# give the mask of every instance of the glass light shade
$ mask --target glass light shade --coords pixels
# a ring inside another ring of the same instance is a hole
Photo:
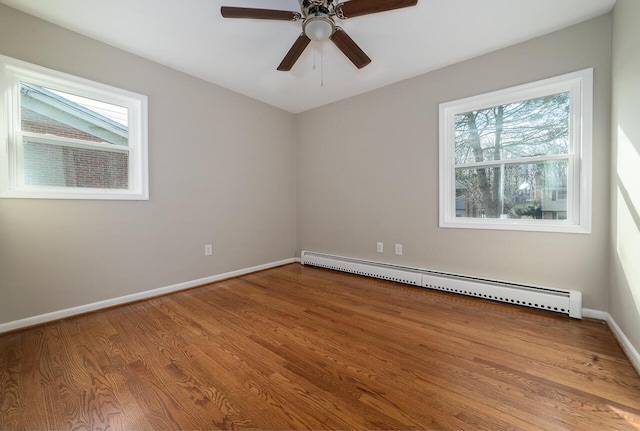
[[[332,22],[329,18],[320,16],[318,17],[313,17],[307,20],[304,25],[304,32],[308,38],[314,41],[322,41],[328,39],[332,34],[334,30],[334,26]]]

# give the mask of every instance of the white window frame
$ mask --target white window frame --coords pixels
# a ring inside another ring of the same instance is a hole
[[[149,200],[148,160],[147,96],[117,88],[0,55],[0,198],[84,199],[137,200]],[[128,109],[128,147],[104,143],[99,143],[24,132],[20,130],[20,82],[28,83],[124,107]],[[128,153],[128,189],[113,189],[41,186],[24,185],[22,136],[50,144],[63,143],[67,146],[108,150]]]
[[[592,193],[592,128],[593,96],[593,68],[484,94],[440,104],[439,109],[439,148],[440,152],[439,179],[439,226],[445,228],[456,228],[512,230],[578,233],[591,233]],[[570,92],[570,104],[569,157],[567,201],[567,220],[498,219],[461,217],[456,217],[455,160],[455,141],[454,118],[457,114],[565,92]]]

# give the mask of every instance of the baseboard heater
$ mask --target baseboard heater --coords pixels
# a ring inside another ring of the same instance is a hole
[[[573,318],[582,319],[582,293],[578,291],[541,287],[498,281],[467,276],[364,260],[303,250],[301,257],[302,264],[335,270],[382,279],[458,294],[534,308],[565,314]]]

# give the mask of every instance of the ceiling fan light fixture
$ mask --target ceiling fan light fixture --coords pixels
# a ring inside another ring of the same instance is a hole
[[[326,15],[320,15],[322,14],[309,17],[304,21],[303,28],[304,34],[313,41],[323,41],[328,39],[335,31],[335,23]]]
[[[360,69],[368,65],[372,61],[357,44],[348,36],[346,32],[335,24],[334,19],[344,19],[409,7],[417,4],[418,0],[299,0],[300,6],[300,12],[276,10],[270,9],[221,6],[221,15],[226,18],[268,19],[271,20],[298,21],[302,20],[302,31],[278,67],[278,71],[289,71],[300,57],[311,41],[322,42],[329,39],[353,64],[356,68]]]

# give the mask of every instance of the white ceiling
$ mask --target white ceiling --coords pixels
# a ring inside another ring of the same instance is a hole
[[[278,72],[276,68],[301,31],[301,22],[236,19],[223,19],[220,14],[220,5],[264,8],[299,11],[299,0],[0,0],[4,4],[138,55],[294,113],[300,112],[377,88],[532,38],[599,16],[611,10],[616,0],[418,0],[418,6],[339,21],[340,25],[372,59],[371,65],[359,70],[330,42],[310,44],[290,72]],[[323,53],[323,67],[320,67],[320,49]],[[313,71],[314,51],[317,67]]]

